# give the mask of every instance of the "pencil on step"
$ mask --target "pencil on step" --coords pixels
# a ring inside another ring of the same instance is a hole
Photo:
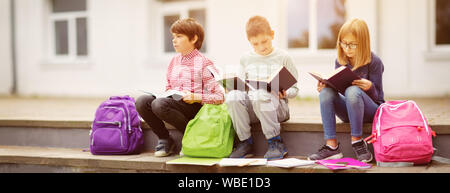
[[[342,167],[357,168],[363,168],[363,166],[352,165],[344,164],[338,164],[326,163],[323,165],[332,166],[338,166]]]
[[[245,163],[238,165],[238,167],[248,166],[253,163],[258,162],[258,160],[252,160],[250,161],[249,161]]]

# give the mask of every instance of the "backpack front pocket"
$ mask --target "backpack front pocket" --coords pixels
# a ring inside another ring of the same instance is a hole
[[[91,145],[94,149],[95,147],[96,151],[103,152],[115,152],[123,150],[125,151],[126,149],[124,145],[124,139],[122,130],[118,128],[99,128],[92,134]]]
[[[428,144],[432,142],[426,131],[421,131],[418,126],[401,126],[397,127],[391,128],[383,133],[381,137],[382,147],[382,151],[384,155],[392,159],[411,159],[421,157],[428,155],[432,153],[432,149],[430,149]]]

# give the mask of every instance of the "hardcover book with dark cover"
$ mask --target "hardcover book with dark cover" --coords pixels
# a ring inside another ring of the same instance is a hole
[[[273,91],[277,91],[286,90],[293,86],[297,81],[295,77],[283,66],[281,66],[272,76],[265,80],[254,80],[248,79],[246,80],[248,84],[254,88],[261,89],[267,89],[269,92],[273,90]]]
[[[344,66],[340,66],[342,67],[337,68],[332,74],[326,77],[324,77],[317,73],[311,72],[309,72],[314,78],[320,81],[333,88],[343,95],[345,95],[345,91],[348,87],[352,86],[352,81],[362,79],[356,75],[351,69]]]

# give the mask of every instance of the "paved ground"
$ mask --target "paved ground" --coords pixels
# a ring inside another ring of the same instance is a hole
[[[31,147],[15,146],[0,146],[0,173],[5,172],[17,172],[15,169],[21,165],[43,165],[72,167],[72,169],[62,172],[176,172],[201,173],[205,172],[246,173],[316,173],[332,172],[353,173],[450,173],[450,165],[432,161],[431,164],[421,166],[392,168],[388,167],[377,167],[375,163],[370,163],[374,166],[369,169],[353,169],[334,171],[328,169],[323,166],[317,164],[286,169],[277,167],[265,166],[239,167],[202,166],[170,165],[166,165],[165,162],[180,157],[177,155],[162,158],[153,156],[153,153],[145,152],[138,155],[104,156],[106,155],[93,155],[89,152],[84,152],[80,149],[58,148]],[[12,168],[7,165],[2,168],[2,164],[7,164],[12,163],[19,164]],[[30,172],[29,168],[24,172]],[[302,157],[296,157],[303,159]]]
[[[61,98],[15,97],[4,96],[0,98],[0,119],[17,119],[40,120],[53,120],[86,121],[90,121],[93,119],[95,111],[99,104],[107,98]],[[445,98],[408,98],[417,102],[427,118],[430,124],[450,125],[450,97]],[[319,102],[318,99],[297,99],[295,100],[291,100],[289,104],[291,113],[291,118],[290,122],[321,123]],[[387,100],[396,100],[395,98]]]

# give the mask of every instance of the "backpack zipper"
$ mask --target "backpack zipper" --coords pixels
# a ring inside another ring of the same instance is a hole
[[[123,101],[118,101],[121,102],[125,107],[126,108],[122,108],[114,107],[106,106],[103,108],[113,108],[122,110],[124,113],[124,119],[126,119],[125,117],[126,115],[128,117],[128,121],[123,122],[125,123],[125,127],[126,127],[128,122],[128,133],[131,133],[131,124],[130,113],[126,103]],[[111,104],[110,101],[109,103],[105,103],[107,104]],[[125,113],[125,109],[126,111],[128,113]]]
[[[125,124],[125,126],[127,122],[125,110],[122,108],[110,106],[104,106],[103,108],[117,109],[123,112],[124,116],[123,121]]]
[[[96,123],[105,124],[109,124],[118,125],[119,128],[121,128],[121,122],[119,121],[113,121],[115,122],[107,121],[95,121]]]
[[[126,112],[127,110],[128,122],[128,133],[132,134],[131,133],[131,123],[130,112],[127,105],[124,101],[119,101],[125,106]]]

